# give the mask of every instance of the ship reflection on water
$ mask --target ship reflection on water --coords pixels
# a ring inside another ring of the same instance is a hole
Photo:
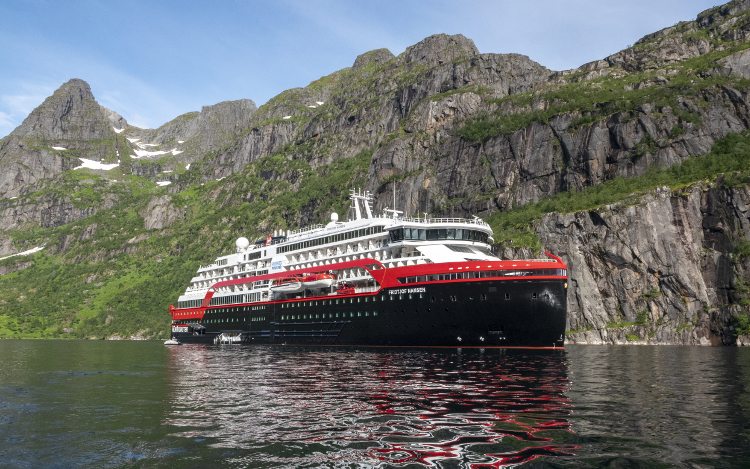
[[[566,393],[569,387],[566,356],[562,351],[494,350],[434,350],[316,349],[273,347],[209,347],[193,346],[170,350],[171,401],[165,423],[175,429],[175,435],[204,441],[213,448],[225,449],[227,460],[240,464],[299,467],[327,465],[404,465],[482,467],[508,467],[540,458],[562,458],[576,453],[576,440],[568,420],[572,408]]]

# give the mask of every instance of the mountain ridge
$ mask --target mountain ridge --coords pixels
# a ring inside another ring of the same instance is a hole
[[[571,71],[552,71],[522,55],[481,53],[465,36],[433,35],[395,55],[381,48],[358,55],[351,66],[280,94],[258,108],[249,99],[217,104],[179,117],[156,129],[137,129],[103,110],[94,127],[106,124],[107,148],[119,152],[120,165],[112,169],[71,169],[89,156],[114,165],[114,157],[81,146],[57,153],[50,138],[41,139],[32,156],[66,163],[17,182],[0,202],[0,257],[44,245],[36,254],[0,260],[0,283],[12,296],[0,301],[0,336],[155,336],[166,331],[165,306],[192,275],[197,264],[208,262],[240,235],[256,236],[317,221],[333,210],[344,211],[346,190],[354,184],[381,196],[376,209],[382,209],[395,187],[406,213],[478,214],[491,220],[503,254],[532,255],[544,245],[575,262],[571,269],[569,339],[586,342],[731,343],[742,334],[747,311],[748,256],[742,254],[750,232],[744,202],[748,190],[744,170],[729,163],[736,155],[723,147],[742,148],[750,120],[748,32],[750,28],[750,1],[737,1],[700,13],[696,19],[648,35],[629,48]],[[613,198],[600,194],[672,169],[690,176],[666,191],[651,183]],[[632,227],[627,252],[605,227]],[[642,260],[672,256],[679,260],[662,268]],[[648,213],[660,230],[655,235],[638,220]],[[13,167],[15,160],[0,151],[0,168]],[[680,270],[706,273],[679,278]],[[691,238],[683,238],[683,226],[691,226]],[[653,243],[667,247],[654,255]],[[566,206],[584,208],[568,214]],[[589,197],[591,204],[571,203]]]

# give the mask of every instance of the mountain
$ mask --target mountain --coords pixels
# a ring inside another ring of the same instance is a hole
[[[54,177],[78,165],[78,160],[72,156],[80,154],[99,160],[117,160],[118,140],[111,121],[117,115],[102,107],[96,102],[87,83],[78,79],[73,79],[62,85],[53,95],[49,97],[26,118],[23,123],[4,139],[0,145],[0,164],[4,171],[0,175],[0,196],[11,197],[19,195],[21,190],[43,179]]]
[[[394,188],[406,213],[485,217],[494,227],[498,250],[508,256],[537,255],[546,247],[570,262],[569,340],[593,343],[639,343],[730,344],[750,335],[750,132],[750,1],[734,1],[699,14],[697,18],[643,37],[630,48],[573,70],[552,71],[522,55],[480,53],[471,40],[459,35],[432,35],[395,56],[385,48],[363,53],[351,65],[300,88],[287,90],[260,107],[248,100],[220,103],[179,117],[157,129],[138,129],[96,103],[87,85],[78,79],[64,84],[0,144],[0,257],[28,253],[0,259],[0,336],[150,337],[167,333],[167,309],[199,265],[230,249],[237,236],[259,237],[273,230],[320,222],[332,210],[345,213],[347,189],[358,185],[381,196],[376,209],[386,205]]]

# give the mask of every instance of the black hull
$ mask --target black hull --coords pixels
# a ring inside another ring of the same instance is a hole
[[[559,347],[563,345],[566,320],[566,289],[564,280],[504,280],[442,283],[383,290],[377,294],[349,297],[334,297],[312,300],[219,308],[207,312],[202,323],[205,329],[199,332],[177,332],[172,335],[183,343],[217,343],[220,338],[233,337],[243,343],[274,344],[403,346]]]

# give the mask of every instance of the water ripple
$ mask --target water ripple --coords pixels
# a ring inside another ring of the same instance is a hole
[[[249,464],[273,461],[275,465],[295,466],[300,464],[335,465],[343,462],[364,465],[469,465],[473,467],[498,467],[532,460],[540,456],[562,456],[574,454],[576,447],[569,437],[559,438],[558,433],[570,433],[567,367],[564,352],[508,353],[501,351],[419,351],[403,352],[282,348],[218,348],[183,347],[172,354],[174,408],[164,423],[177,427],[176,435],[195,436],[195,428],[203,428],[202,435],[212,439],[216,447],[252,449],[243,461]],[[296,443],[297,451],[290,451],[289,443]],[[185,434],[179,428],[189,428]]]

